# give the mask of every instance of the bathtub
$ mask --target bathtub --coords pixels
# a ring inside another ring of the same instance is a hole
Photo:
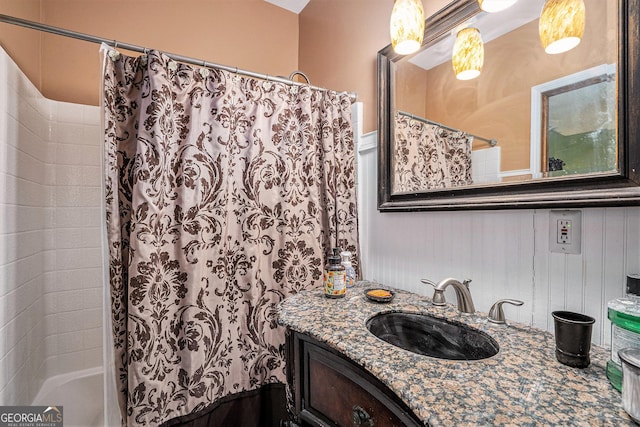
[[[103,402],[103,367],[97,367],[55,376],[46,380],[37,395],[32,404],[38,406],[63,406],[64,427],[91,427],[104,425]]]

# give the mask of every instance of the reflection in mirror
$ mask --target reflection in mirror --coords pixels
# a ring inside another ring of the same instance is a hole
[[[566,53],[555,55],[545,53],[540,40],[538,23],[544,0],[519,1],[508,9],[497,13],[477,12],[454,27],[436,40],[428,41],[420,52],[394,61],[391,68],[394,94],[392,109],[393,117],[392,192],[428,191],[511,182],[522,182],[598,172],[617,172],[616,109],[617,3],[610,0],[585,0],[587,19],[583,39],[577,47]],[[478,28],[484,43],[484,63],[479,77],[466,81],[457,80],[453,72],[452,51],[457,32],[466,27]],[[536,92],[532,89],[582,73],[595,67],[610,67],[613,71],[607,75],[607,84],[572,89],[569,83],[555,92]],[[588,123],[598,127],[588,129],[583,126],[564,124],[560,135],[558,121],[565,122],[569,116],[580,117],[583,124]],[[600,132],[600,139],[590,139],[590,156],[575,147],[596,131]],[[540,96],[540,120],[532,122],[532,96]],[[611,120],[602,126],[587,116],[597,113]],[[600,154],[607,154],[607,159],[599,158]]]
[[[531,157],[534,162],[532,169],[534,177],[545,176],[561,176],[575,174],[585,174],[617,171],[615,66],[602,66],[556,80],[542,86],[548,89],[541,92],[539,87],[532,88],[532,97],[542,97],[542,111],[532,103],[532,116],[536,114],[541,115],[543,124],[540,141],[532,134],[533,147],[539,147],[543,150],[541,158],[535,157],[537,153],[532,151]]]
[[[524,0],[503,11],[492,13],[481,12],[477,0],[455,0],[426,20],[424,41],[421,50],[409,56],[397,55],[388,45],[378,53],[379,127],[378,208],[382,211],[548,207],[611,206],[640,205],[640,109],[636,101],[640,98],[640,32],[640,0],[584,0],[586,14],[580,43],[567,52],[546,54],[540,37],[539,20],[545,0]],[[452,55],[456,36],[466,27],[477,28],[480,36],[467,39],[467,48],[459,50],[455,68],[459,71],[464,61],[480,67],[480,75],[470,80],[455,79]]]

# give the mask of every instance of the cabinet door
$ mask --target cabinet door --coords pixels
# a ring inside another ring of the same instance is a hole
[[[291,348],[295,353],[296,364],[292,368],[292,375],[295,404],[301,423],[309,425],[382,427],[393,426],[416,426],[423,425],[400,399],[376,378],[357,364],[326,346],[303,335],[293,333],[294,344]]]

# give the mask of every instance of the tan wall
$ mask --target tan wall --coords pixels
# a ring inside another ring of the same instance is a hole
[[[143,46],[272,75],[287,76],[298,67],[298,15],[261,0],[209,0],[205,1],[185,0],[176,1],[162,0],[78,0],[34,1],[0,0],[0,13],[43,22],[50,25]],[[3,25],[0,32],[0,43],[6,45],[21,67],[47,97],[57,100],[95,105],[99,104],[100,73],[98,45],[49,34],[42,35],[42,58],[40,68],[34,58],[39,57],[36,45],[32,42],[21,56],[22,35],[37,39],[41,36],[36,30],[19,29],[20,37],[5,34]],[[22,3],[33,3],[36,11],[41,7],[40,20],[34,12],[16,5]]]
[[[427,117],[427,97],[424,96],[427,93],[428,71],[409,62],[404,62],[402,66],[396,68],[395,76],[396,80],[395,89],[395,109],[404,112],[408,112],[423,118]]]
[[[0,23],[0,45],[9,54],[19,67],[40,90],[41,87],[41,33],[12,25]],[[0,14],[3,14],[33,21],[40,21],[41,13],[40,0],[0,0]]]
[[[364,131],[368,132],[377,129],[377,109],[376,57],[377,51],[389,44],[389,19],[393,4],[393,0],[312,0],[300,15],[300,37],[299,60],[300,68],[307,72],[313,84],[337,90],[355,91],[358,95],[358,100],[364,103]]]
[[[308,73],[313,84],[337,90],[357,91],[359,101],[364,102],[364,132],[369,132],[377,129],[377,52],[390,43],[389,30],[389,20],[394,0],[312,0],[300,15],[300,45],[299,62],[301,69]],[[430,0],[423,3],[427,17],[448,4],[449,0]]]

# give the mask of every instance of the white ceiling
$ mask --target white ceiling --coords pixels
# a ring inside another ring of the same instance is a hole
[[[265,1],[288,10],[297,14],[301,12],[310,0],[263,0]]]
[[[522,0],[517,2],[509,8],[500,12],[494,13],[481,12],[469,20],[467,26],[472,26],[479,29],[484,43],[486,43],[516,29],[525,24],[539,18],[545,0]],[[414,55],[409,61],[414,64],[427,70],[450,60],[455,38],[455,34],[451,34],[432,46]]]

